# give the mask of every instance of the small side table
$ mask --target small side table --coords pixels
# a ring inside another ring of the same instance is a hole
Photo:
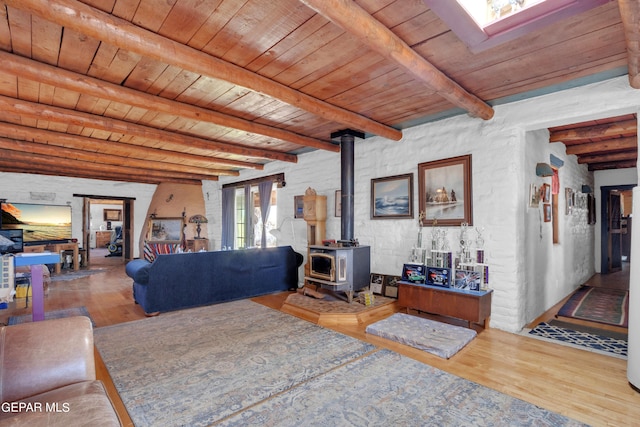
[[[202,239],[198,239],[188,240],[186,242],[186,250],[188,251],[195,252],[199,252],[204,249],[205,251],[209,251],[209,240],[205,238],[200,238]]]
[[[14,263],[15,267],[22,266],[31,266],[32,308],[32,319],[34,322],[44,320],[44,297],[43,276],[42,265],[47,264],[60,264],[60,253],[42,252],[40,253],[27,253],[17,254],[14,258]]]

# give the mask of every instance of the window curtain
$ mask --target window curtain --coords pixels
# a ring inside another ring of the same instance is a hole
[[[260,203],[261,214],[262,222],[262,231],[261,248],[267,248],[266,223],[268,217],[270,206],[272,186],[273,182],[271,181],[263,181],[258,184]]]
[[[235,221],[234,216],[235,188],[224,188],[222,191],[222,240],[221,244],[223,249],[226,248],[233,249],[234,245],[234,235]]]

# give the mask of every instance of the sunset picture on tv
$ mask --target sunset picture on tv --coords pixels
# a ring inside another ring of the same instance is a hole
[[[24,233],[24,242],[55,241],[71,239],[72,235],[71,220],[71,207],[63,205],[46,205],[22,203],[8,203],[6,202],[1,204],[2,216],[2,229],[22,229]]]

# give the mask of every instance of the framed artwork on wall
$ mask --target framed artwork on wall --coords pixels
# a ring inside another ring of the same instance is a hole
[[[342,205],[341,196],[341,190],[336,190],[335,193],[335,211],[334,216],[337,217],[341,217],[341,203]]]
[[[184,225],[184,221],[182,217],[178,217],[176,218],[153,218],[149,220],[148,235],[147,242],[154,243],[181,243],[183,239]]]
[[[472,158],[470,154],[457,157],[418,164],[419,211],[425,215],[422,224],[426,226],[432,225],[437,219],[437,225],[450,226],[458,226],[464,223],[472,225],[472,192],[471,169]]]
[[[103,209],[103,220],[106,221],[122,221],[122,210],[120,209]]]
[[[294,196],[294,218],[303,218],[304,216],[304,196]]]
[[[551,222],[552,214],[551,204],[547,203],[546,202],[543,206],[544,214],[544,222]]]
[[[413,173],[382,178],[376,178],[371,180],[371,219],[390,219],[413,218]]]
[[[535,208],[539,208],[540,194],[538,187],[534,184],[530,184],[529,201],[529,207]]]

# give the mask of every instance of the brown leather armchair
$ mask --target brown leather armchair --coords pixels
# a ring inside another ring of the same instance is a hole
[[[118,426],[122,425],[101,381],[96,380],[92,324],[86,316],[67,318],[0,327],[0,425],[57,426],[66,427],[80,425],[103,426]]]

